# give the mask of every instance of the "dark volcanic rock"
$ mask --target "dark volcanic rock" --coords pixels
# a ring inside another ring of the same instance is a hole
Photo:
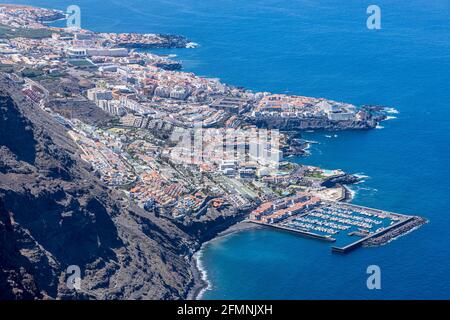
[[[9,149],[16,156],[19,161],[24,161],[30,164],[34,164],[36,154],[35,149],[36,144],[31,127],[30,122],[22,116],[18,110],[14,108],[9,108],[6,100],[2,97],[0,101],[0,121],[2,125],[0,127],[0,146],[3,146]]]
[[[102,123],[105,123],[115,118],[109,114],[98,107],[91,101],[84,101],[62,100],[52,100],[47,105],[52,111],[59,114],[64,117],[68,119],[78,119],[85,123],[92,125],[98,125]]]
[[[336,186],[337,185],[341,185],[352,184],[356,183],[360,180],[357,176],[349,174],[341,174],[343,175],[334,176],[330,178],[323,181],[321,185],[328,188],[332,188]]]
[[[251,210],[243,210],[237,211],[233,209],[220,212],[212,207],[208,207],[206,213],[200,217],[185,217],[178,226],[183,230],[192,235],[201,242],[207,242],[226,229],[239,222],[243,221]]]
[[[166,61],[164,62],[160,62],[155,64],[156,67],[166,70],[170,71],[174,71],[182,69],[182,65],[180,62],[172,61]]]
[[[125,204],[120,194],[105,187],[91,172],[91,167],[80,159],[76,145],[68,138],[63,127],[49,115],[27,101],[16,86],[1,77],[0,82],[0,299],[174,299],[186,297],[187,291],[193,280],[187,256],[192,252],[193,239],[169,221],[161,219],[136,207]],[[67,277],[66,270],[69,265],[79,265],[82,274],[81,291],[70,290],[66,284]]]
[[[116,47],[123,47],[133,49],[157,49],[180,48],[185,48],[190,41],[186,38],[182,36],[176,35],[159,34],[161,41],[152,43],[138,42],[121,42],[116,45]]]
[[[293,118],[287,118],[285,119],[276,117],[278,118],[254,119],[247,119],[248,122],[262,128],[277,129],[285,131],[312,130],[326,130],[330,131],[353,130],[365,130],[375,128],[377,124],[376,119],[371,119],[364,121],[331,121],[326,118],[297,119]]]

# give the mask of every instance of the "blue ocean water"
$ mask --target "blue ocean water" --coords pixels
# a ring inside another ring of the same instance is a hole
[[[82,26],[99,31],[150,32],[182,34],[201,44],[197,49],[168,50],[182,60],[186,70],[207,76],[218,77],[226,82],[256,90],[324,97],[356,104],[381,104],[394,107],[400,112],[395,119],[381,123],[383,128],[365,132],[340,132],[330,138],[321,132],[308,134],[307,138],[321,142],[312,148],[312,156],[295,160],[331,169],[338,168],[368,176],[364,183],[352,187],[356,192],[355,203],[408,214],[418,214],[428,218],[431,223],[383,247],[357,250],[346,256],[332,254],[327,244],[270,230],[260,230],[237,233],[210,243],[203,252],[202,260],[212,285],[202,298],[252,299],[339,299],[450,298],[450,213],[449,209],[450,177],[449,119],[450,115],[450,2],[446,0],[376,0],[382,14],[382,30],[366,29],[366,9],[373,1],[303,0],[208,0],[135,0],[97,1],[77,0],[82,12]],[[366,268],[370,265],[380,265],[382,276],[382,290],[368,290],[366,286]],[[13,2],[63,9],[74,2],[63,0],[30,0]]]

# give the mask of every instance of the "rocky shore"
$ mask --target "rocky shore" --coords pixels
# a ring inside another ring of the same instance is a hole
[[[113,46],[118,47],[132,49],[158,49],[181,48],[186,48],[191,42],[186,38],[182,36],[176,35],[171,35],[160,34],[156,35],[159,38],[158,42],[134,41],[119,41]]]
[[[166,61],[160,62],[155,63],[154,65],[159,68],[170,71],[176,71],[182,69],[182,63],[177,61],[167,60]]]
[[[45,14],[44,14],[38,18],[38,21],[44,24],[54,22],[60,20],[66,19],[66,15],[61,11],[56,10],[52,10],[52,11]]]
[[[374,120],[366,121],[331,121],[325,118],[303,119],[293,119],[268,118],[266,119],[260,119],[250,122],[258,127],[271,129],[274,128],[284,131],[303,130],[301,131],[312,130],[340,131],[343,130],[366,130],[375,128],[377,126],[378,122]]]
[[[384,233],[376,237],[371,238],[363,242],[363,247],[376,247],[384,245],[390,242],[399,237],[403,236],[417,228],[427,223],[427,219],[422,217],[414,216],[413,218],[402,225],[398,227]]]
[[[332,188],[336,186],[337,185],[347,185],[357,183],[360,179],[354,175],[344,173],[344,174],[339,175],[330,177],[331,178],[326,179],[322,182],[322,186],[326,187],[327,188]]]
[[[290,131],[286,132],[282,132],[286,134],[287,139],[285,143],[284,142],[283,152],[283,156],[285,157],[298,156],[305,156],[308,154],[307,150],[309,146],[309,142],[306,141],[302,139],[301,133],[298,131]]]
[[[207,276],[201,265],[202,248],[209,242],[236,232],[256,228],[256,225],[243,222],[248,212],[244,210],[219,211],[212,208],[200,217],[187,217],[181,220],[160,216],[131,204],[123,205],[123,194],[107,186],[93,174],[92,167],[81,159],[79,148],[68,136],[62,124],[23,95],[22,89],[1,76],[0,81],[0,241],[0,299],[195,299],[208,287]],[[264,119],[254,122],[258,126],[292,131],[288,136],[286,155],[305,155],[308,143],[301,139],[298,131],[314,129],[340,130],[373,128],[384,118],[381,107],[367,106],[368,117],[363,121],[330,121],[326,118],[270,120]],[[185,48],[195,45],[182,36],[147,34],[107,34],[108,46],[135,49]],[[48,108],[65,116],[75,117],[87,122],[107,121],[112,119],[90,102],[84,100],[72,101],[62,98],[48,102]],[[66,289],[67,266],[78,265],[83,271],[83,290],[76,292]],[[58,81],[53,92],[61,91],[61,97],[68,93],[81,95],[83,91],[77,79],[63,85]],[[344,174],[324,181],[321,186],[328,187],[357,182],[357,177]],[[178,70],[182,66],[177,62],[166,61],[156,66],[168,70]],[[39,21],[57,20],[63,17],[56,12],[40,16]]]
[[[386,120],[386,107],[380,106],[363,106],[359,109],[365,114],[364,119],[358,120],[350,120],[332,121],[325,116],[321,116],[306,118],[296,117],[298,118],[274,116],[247,117],[246,121],[261,128],[273,129],[277,129],[281,131],[287,131],[294,132],[312,130],[339,131],[346,130],[365,130],[374,129],[381,121]]]

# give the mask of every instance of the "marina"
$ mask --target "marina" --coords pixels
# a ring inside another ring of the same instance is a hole
[[[330,250],[335,253],[347,253],[369,242],[371,246],[384,244],[407,232],[416,226],[425,223],[419,217],[400,214],[341,202],[325,200],[319,200],[315,197],[302,193],[296,198],[288,199],[284,205],[277,202],[263,204],[250,215],[250,221],[265,226],[294,233],[301,236],[334,243]]]

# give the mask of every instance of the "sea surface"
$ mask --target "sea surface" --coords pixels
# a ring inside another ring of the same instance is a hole
[[[127,32],[151,32],[181,34],[200,44],[199,48],[162,51],[177,55],[186,69],[200,75],[220,78],[225,82],[254,90],[322,97],[358,104],[379,104],[393,107],[397,112],[377,129],[363,132],[308,133],[306,138],[320,142],[311,147],[311,157],[294,159],[300,163],[316,165],[331,169],[338,168],[365,176],[364,182],[352,187],[355,194],[354,203],[407,214],[419,214],[429,219],[429,224],[383,247],[357,250],[347,255],[332,254],[328,244],[272,230],[255,230],[233,234],[208,244],[202,252],[202,262],[211,285],[201,298],[208,299],[341,299],[450,298],[450,208],[449,203],[450,179],[450,2],[446,0],[381,0],[373,1],[351,0],[276,0],[135,0],[100,1],[84,0],[32,0],[12,2],[62,9],[77,3],[82,9],[82,26],[96,31]],[[369,30],[366,26],[366,8],[373,3],[381,8],[382,30]],[[366,269],[370,264],[381,267],[381,290],[368,290]]]

